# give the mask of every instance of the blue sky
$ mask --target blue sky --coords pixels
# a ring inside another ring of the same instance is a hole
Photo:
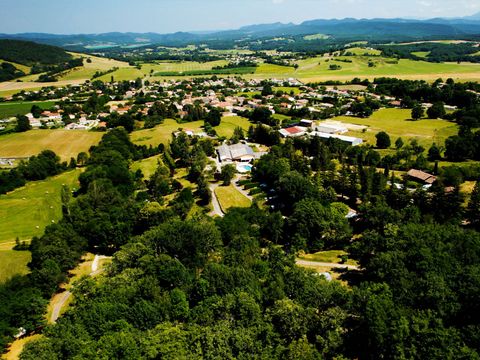
[[[360,18],[387,17],[409,17],[422,18],[463,16],[472,14],[480,11],[480,0],[301,0],[0,0],[0,32],[7,33],[32,32],[44,32],[60,34],[83,33],[97,33],[114,31],[127,32],[153,32],[164,33],[182,31],[231,29],[250,24],[276,22],[299,22],[310,19],[355,17]]]

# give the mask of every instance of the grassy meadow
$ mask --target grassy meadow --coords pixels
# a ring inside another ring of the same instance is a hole
[[[160,162],[162,164],[161,155],[157,155],[152,157],[140,160],[135,162],[131,165],[130,169],[134,172],[138,170],[141,170],[143,174],[145,179],[151,178],[149,177],[154,174]]]
[[[43,233],[46,226],[61,218],[61,202],[60,193],[63,184],[67,184],[71,189],[78,188],[78,180],[81,170],[77,169],[42,181],[30,182],[24,187],[18,189],[4,195],[0,195],[0,233],[0,243],[13,243],[17,237],[21,240],[28,240]]]
[[[448,121],[439,119],[423,119],[415,121],[411,120],[411,110],[407,109],[380,109],[367,119],[347,116],[341,116],[333,118],[334,120],[352,124],[367,126],[368,127],[365,132],[359,130],[349,131],[348,135],[362,138],[365,141],[370,144],[375,145],[376,141],[375,135],[381,131],[386,131],[389,135],[393,144],[398,137],[402,137],[404,141],[415,138],[422,146],[429,147],[434,142],[439,145],[443,145],[446,139],[450,136],[457,134],[458,130],[458,126]]]
[[[347,252],[340,250],[330,250],[326,251],[323,251],[312,254],[300,254],[297,258],[304,260],[316,262],[332,263],[339,264],[341,263],[341,256],[347,255]],[[350,265],[358,265],[356,261],[352,259],[348,259],[345,264]]]
[[[87,131],[55,129],[56,130],[32,130],[25,132],[8,134],[0,137],[0,157],[27,157],[38,154],[43,150],[49,149],[53,151],[64,160],[68,161],[72,157],[76,158],[79,152],[87,152],[90,147],[98,143],[104,133]]]
[[[160,144],[166,144],[170,141],[172,136],[172,132],[178,131],[180,129],[190,129],[196,132],[202,131],[201,126],[203,126],[204,121],[198,121],[186,123],[181,124],[172,119],[165,119],[163,123],[151,129],[144,129],[135,131],[130,135],[132,142],[138,145],[148,145],[157,146]]]
[[[220,186],[215,189],[215,193],[218,199],[221,208],[223,212],[226,212],[229,208],[234,207],[248,207],[251,205],[251,201],[241,193],[232,185],[228,186]]]
[[[31,259],[31,253],[28,251],[0,250],[0,284],[6,282],[11,278],[16,275],[22,275],[26,274],[30,271],[27,266]]]
[[[24,115],[30,112],[32,105],[36,105],[43,109],[50,109],[55,105],[55,101],[42,101],[40,102],[14,102],[0,103],[0,119],[6,118],[13,117],[19,114]]]
[[[218,135],[223,137],[229,138],[233,135],[235,128],[240,127],[246,132],[251,125],[250,121],[246,118],[238,116],[228,116],[222,118],[220,125],[214,128]]]

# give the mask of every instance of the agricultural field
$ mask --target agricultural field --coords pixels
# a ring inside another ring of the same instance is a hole
[[[430,147],[433,142],[439,145],[444,145],[445,140],[450,136],[458,134],[458,125],[448,121],[439,119],[423,119],[416,121],[411,120],[411,110],[407,109],[384,109],[377,110],[371,117],[365,119],[361,118],[345,116],[340,116],[332,119],[348,124],[352,124],[366,126],[368,127],[365,132],[361,130],[350,130],[347,135],[359,137],[370,144],[375,145],[376,141],[375,135],[380,131],[384,131],[389,134],[393,144],[398,137],[402,137],[405,140],[416,138],[420,145],[426,147]]]
[[[230,208],[235,207],[248,207],[251,205],[251,201],[241,193],[232,185],[228,186],[220,186],[215,189],[215,193],[219,202],[221,208],[224,213]]]
[[[29,270],[27,266],[31,259],[31,253],[28,251],[1,250],[0,250],[0,284],[4,283],[14,276],[27,274]]]
[[[51,108],[55,105],[55,101],[44,101],[42,102],[14,102],[0,103],[0,119],[8,118],[13,117],[19,114],[24,115],[30,112],[32,105],[36,105],[45,110]]]
[[[63,184],[68,185],[72,190],[78,187],[78,180],[81,170],[77,169],[42,181],[30,182],[24,187],[18,189],[4,195],[0,195],[0,233],[0,243],[13,243],[17,237],[21,240],[28,240],[35,236],[43,234],[45,227],[53,222],[58,221],[61,217],[61,201],[60,194]]]
[[[464,63],[459,64],[455,63],[432,63],[424,61],[416,61],[405,59],[395,60],[377,56],[342,56],[334,58],[338,60],[348,60],[353,62],[334,61],[333,58],[316,57],[304,60],[298,61],[299,68],[296,70],[292,67],[283,66],[268,64],[260,64],[255,74],[243,76],[248,79],[257,78],[261,79],[272,78],[296,78],[304,82],[310,82],[332,80],[338,80],[343,81],[350,80],[355,77],[372,79],[376,77],[388,76],[409,79],[420,79],[432,81],[440,77],[451,77],[457,80],[480,80],[480,64]],[[333,63],[341,66],[340,70],[330,70],[329,67]],[[370,61],[374,63],[374,67],[369,66]]]
[[[221,121],[220,125],[214,128],[217,133],[217,135],[229,138],[232,136],[236,127],[240,127],[246,132],[251,125],[250,121],[246,118],[238,116],[229,116],[227,117],[223,117]]]
[[[21,133],[15,133],[4,135],[0,137],[0,157],[27,157],[38,154],[43,150],[49,149],[55,152],[63,160],[67,161],[72,157],[76,158],[80,152],[88,152],[89,148],[99,142],[104,133],[79,130],[70,130],[56,129],[54,130],[32,130]]]
[[[172,119],[165,119],[163,124],[158,125],[154,128],[150,129],[144,129],[132,132],[130,136],[132,141],[133,142],[138,145],[143,145],[150,146],[148,145],[157,146],[160,144],[167,144],[171,139],[172,133],[180,129],[190,129],[196,132],[202,131],[201,127],[205,123],[202,121],[198,121],[186,123],[181,124]]]

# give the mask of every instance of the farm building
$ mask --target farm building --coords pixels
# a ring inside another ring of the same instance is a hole
[[[407,176],[413,180],[427,184],[431,185],[432,184],[436,181],[436,176],[430,174],[422,171],[420,170],[412,169],[407,172]]]
[[[305,135],[307,129],[304,127],[296,126],[292,126],[294,127],[291,127],[279,130],[280,135],[283,137],[296,137]]]
[[[220,162],[231,161],[248,162],[254,159],[255,155],[253,149],[249,146],[245,144],[239,143],[240,144],[228,145],[224,144],[217,148],[217,152],[219,157]]]
[[[332,138],[340,140],[349,144],[349,145],[354,146],[361,145],[363,142],[363,140],[359,138],[341,135],[325,133],[316,131],[318,132],[314,132],[310,134],[313,136],[317,136],[321,138],[326,139]]]
[[[339,124],[329,123],[324,123],[316,127],[316,131],[324,133],[333,134],[343,134],[349,131],[348,130],[347,128]]]

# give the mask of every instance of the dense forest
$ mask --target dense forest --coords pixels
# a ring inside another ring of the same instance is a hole
[[[67,62],[72,59],[72,56],[62,49],[54,46],[40,44],[28,41],[0,39],[0,59],[9,61],[29,66],[32,66],[36,64],[49,65],[53,65]]]

